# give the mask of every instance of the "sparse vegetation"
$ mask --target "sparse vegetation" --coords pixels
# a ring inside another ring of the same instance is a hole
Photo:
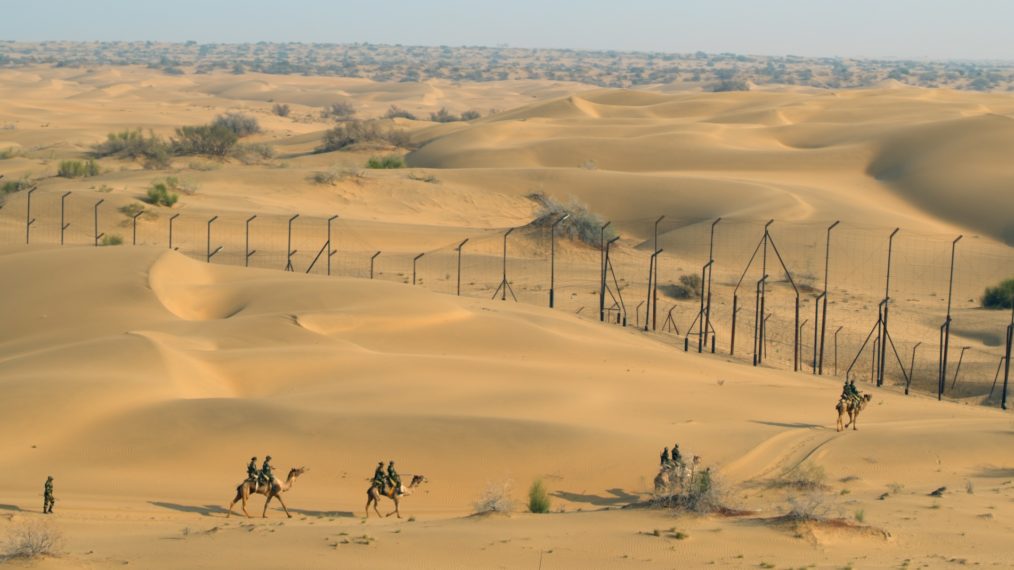
[[[784,518],[795,521],[805,521],[822,520],[828,518],[831,513],[832,509],[828,502],[824,493],[817,491],[813,491],[804,495],[798,496],[791,496],[788,498],[789,506]]]
[[[275,156],[274,148],[265,143],[248,143],[246,144],[239,144],[234,147],[231,152],[231,156],[246,164],[257,164],[269,160]]]
[[[512,481],[508,479],[500,482],[489,482],[478,499],[474,504],[475,514],[497,513],[511,513],[514,509],[514,500],[512,496],[513,486]]]
[[[987,287],[981,300],[981,307],[989,309],[1011,309],[1014,302],[1014,277],[1003,281],[995,287]]]
[[[702,284],[700,275],[694,274],[685,274],[680,276],[677,283],[669,283],[660,285],[659,289],[664,294],[673,299],[689,299],[696,298],[700,296]]]
[[[360,176],[360,172],[357,169],[345,167],[334,166],[326,171],[319,171],[315,172],[310,176],[310,180],[315,183],[320,184],[336,185],[337,183],[347,179]]]
[[[133,160],[142,160],[146,169],[157,169],[166,168],[171,164],[170,145],[150,130],[147,137],[141,129],[135,129],[108,134],[106,141],[93,146],[93,153],[97,158],[108,157],[114,157]]]
[[[332,103],[322,111],[322,116],[326,118],[330,117],[337,120],[350,120],[357,112],[352,103],[345,101]]]
[[[536,227],[549,227],[558,219],[565,215],[570,216],[560,224],[557,229],[560,235],[568,239],[577,240],[596,247],[600,246],[601,228],[604,222],[599,216],[589,211],[586,205],[572,199],[569,203],[564,204],[540,192],[536,192],[526,196],[540,206],[535,219],[529,225]],[[610,226],[605,232],[606,241],[617,236]]]
[[[256,118],[239,112],[229,112],[219,116],[211,124],[212,127],[221,127],[232,131],[239,139],[248,136],[261,132],[261,128]]]
[[[142,213],[146,211],[142,205],[135,203],[131,203],[121,207],[117,210],[129,218],[133,218],[134,216]]]
[[[317,148],[317,152],[328,152],[341,150],[358,145],[363,146],[367,145],[388,146],[406,148],[410,145],[407,135],[403,131],[384,126],[379,121],[369,121],[349,120],[339,124],[325,133],[323,144]]]
[[[66,160],[60,162],[58,170],[58,176],[66,178],[78,178],[95,176],[99,174],[99,166],[94,160],[90,159],[86,161],[74,160]]]
[[[724,79],[710,86],[708,90],[712,92],[724,92],[745,91],[749,91],[750,87],[748,83],[741,79],[729,78],[731,79]]]
[[[275,103],[272,108],[272,113],[277,116],[284,117],[288,117],[291,112],[289,104]]]
[[[29,560],[41,557],[58,555],[62,544],[62,537],[58,529],[48,523],[38,520],[29,520],[12,524],[6,538],[4,550],[0,560]]]
[[[371,157],[367,163],[367,167],[371,169],[397,169],[404,168],[405,164],[403,158],[397,155],[390,155],[382,157]]]
[[[402,109],[395,105],[391,105],[383,117],[389,119],[402,118],[412,120],[416,120],[416,116],[412,113],[406,110]]]
[[[11,194],[31,189],[34,185],[27,175],[17,180],[4,181],[0,186],[0,194],[4,195]]]
[[[532,484],[529,489],[528,495],[529,499],[528,504],[529,510],[533,513],[548,513],[550,509],[550,499],[546,489],[541,479],[536,479]]]
[[[443,123],[458,122],[464,120],[462,116],[452,114],[443,106],[439,111],[430,113],[430,120],[439,123]]]
[[[176,129],[176,135],[171,142],[173,153],[179,155],[204,155],[225,158],[238,142],[238,135],[230,128],[220,124],[211,125],[185,126]]]
[[[771,482],[771,487],[811,491],[825,489],[827,477],[824,469],[819,465],[812,463],[802,463],[782,473],[778,478]]]
[[[164,181],[157,181],[152,183],[146,194],[146,201],[151,204],[157,206],[171,207],[177,202],[179,197],[177,193],[171,190],[171,185]]]
[[[865,519],[865,512],[863,509],[859,509],[855,511],[854,516],[855,520],[860,523],[864,523]]]
[[[21,150],[17,147],[10,147],[0,150],[0,160],[4,160],[14,158],[22,155]]]
[[[655,491],[651,504],[656,507],[680,511],[704,514],[716,512],[730,511],[724,504],[725,496],[720,480],[708,469],[698,472],[693,481],[684,487],[676,481],[671,481],[668,488]]]
[[[122,236],[115,234],[105,235],[100,239],[99,246],[115,246],[123,244],[123,240]]]
[[[469,110],[461,113],[461,120],[465,121],[469,121],[476,120],[481,118],[481,113],[476,110]]]

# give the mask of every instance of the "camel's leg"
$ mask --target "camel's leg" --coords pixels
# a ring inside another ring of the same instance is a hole
[[[275,496],[275,497],[282,506],[285,513],[288,518],[292,518],[292,516],[288,511],[286,506],[280,494],[276,495]]]
[[[852,416],[851,420],[852,428],[853,430],[857,430],[857,424],[858,412],[857,412]]]
[[[234,498],[230,504],[228,509],[227,518],[229,518],[233,512],[233,506],[242,499],[242,491],[238,489]]]
[[[242,500],[241,507],[244,513],[248,518],[252,518],[247,509],[247,503],[250,497],[249,487],[244,487],[242,491]]]
[[[397,514],[397,516],[400,520],[401,517],[399,509],[399,500],[396,494],[390,498],[394,501],[395,510],[385,516],[388,517],[393,514]]]
[[[272,493],[269,493],[265,502],[264,507],[262,514],[262,518],[266,518],[266,512],[271,499],[276,497],[276,495]]]
[[[368,497],[365,509],[365,518],[367,518],[368,520],[369,514],[369,510],[370,506],[373,501],[373,497],[368,493]]]

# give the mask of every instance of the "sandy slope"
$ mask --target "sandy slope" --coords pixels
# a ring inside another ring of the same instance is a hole
[[[58,524],[67,535],[68,553],[55,566],[103,567],[124,560],[150,568],[166,565],[221,566],[220,552],[246,550],[233,561],[271,568],[298,559],[297,565],[398,566],[409,556],[418,566],[525,566],[547,549],[555,565],[717,563],[739,567],[744,561],[885,564],[956,556],[986,564],[1001,560],[1000,538],[1011,529],[1010,419],[1001,413],[879,392],[860,432],[835,434],[831,406],[838,384],[683,354],[628,330],[606,328],[544,309],[436,295],[401,285],[208,266],[159,249],[11,249],[0,256],[3,273],[33,280],[31,292],[9,280],[3,293],[2,430],[0,453],[9,460],[0,477],[9,524],[35,517],[38,487],[48,472],[58,478]],[[674,440],[721,472],[734,504],[758,511],[747,518],[673,518],[652,512],[561,514],[490,520],[462,520],[487,482],[513,478],[519,498],[532,478],[545,478],[558,507],[571,511],[624,505],[645,496],[660,447]],[[867,522],[890,533],[890,541],[846,529],[822,529],[805,541],[767,520],[785,509],[784,493],[764,483],[800,463],[822,466],[828,475],[827,505],[850,518],[861,509]],[[247,456],[273,454],[279,467],[305,465],[311,467],[286,498],[298,517],[279,528],[281,512],[247,529],[219,518]],[[395,457],[405,473],[424,473],[430,481],[404,505],[416,523],[359,522],[365,482],[375,461]],[[75,296],[59,295],[64,284],[41,277],[55,269],[76,277]],[[671,526],[691,534],[689,543],[637,534]],[[340,542],[364,533],[376,539],[368,546]],[[894,482],[904,487],[886,501],[875,500]],[[924,496],[940,485],[951,489],[940,501]],[[956,520],[969,529],[963,537],[951,532]]]

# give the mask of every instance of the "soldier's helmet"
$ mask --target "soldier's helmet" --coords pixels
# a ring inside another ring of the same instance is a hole
[[[269,460],[270,460],[273,458],[269,455],[264,459]]]
[[[379,461],[378,464],[378,466],[383,466],[383,461]]]
[[[50,474],[47,479],[48,481],[52,481],[53,479],[53,478]]]
[[[394,463],[393,459],[392,461],[391,459],[389,462],[390,465],[393,465]]]
[[[256,461],[257,459],[257,457],[255,456],[251,458],[251,461]]]

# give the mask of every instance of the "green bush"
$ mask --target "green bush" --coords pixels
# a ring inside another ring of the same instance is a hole
[[[461,120],[466,121],[470,121],[475,120],[481,118],[480,112],[475,110],[470,110],[462,113]]]
[[[230,112],[219,116],[212,123],[212,127],[223,127],[233,132],[236,136],[240,138],[261,132],[261,128],[256,118],[242,113],[234,112]]]
[[[404,168],[405,164],[403,159],[401,156],[393,155],[382,157],[371,157],[367,163],[367,167],[371,169],[395,169]]]
[[[533,513],[545,513],[549,512],[550,506],[550,500],[544,485],[540,479],[536,479],[532,484],[529,490],[529,510]]]
[[[4,160],[9,159],[16,157],[21,156],[22,152],[18,147],[9,147],[0,151],[0,160]]]
[[[178,200],[178,194],[170,191],[170,186],[165,182],[154,182],[147,192],[147,202],[153,205],[159,206],[172,207]]]
[[[72,160],[61,161],[59,165],[58,176],[66,178],[77,178],[95,176],[99,174],[99,168],[97,164],[94,160],[90,159],[86,161]]]
[[[997,287],[988,287],[981,299],[981,306],[990,309],[1011,309],[1014,302],[1014,278],[1003,280]]]
[[[162,139],[149,130],[148,137],[139,129],[108,133],[106,141],[93,146],[93,154],[99,158],[110,156],[135,160],[140,159],[144,161],[146,168],[163,168],[169,166],[170,156],[170,146]]]
[[[387,128],[375,121],[368,121],[350,120],[339,124],[325,133],[323,144],[315,150],[319,152],[327,152],[345,149],[354,145],[372,144],[405,148],[409,147],[409,140],[404,131]]]
[[[239,137],[232,129],[221,124],[187,126],[176,128],[176,136],[172,140],[172,148],[175,155],[205,155],[219,157],[226,157],[237,143]]]
[[[100,246],[114,246],[123,244],[123,238],[118,235],[114,234],[112,235],[107,235],[103,236],[99,243]]]
[[[6,195],[30,189],[34,186],[26,175],[21,179],[3,182],[0,186],[0,194]]]
[[[462,120],[461,116],[451,114],[444,106],[438,111],[430,114],[430,120],[434,122],[443,123],[457,122]]]

